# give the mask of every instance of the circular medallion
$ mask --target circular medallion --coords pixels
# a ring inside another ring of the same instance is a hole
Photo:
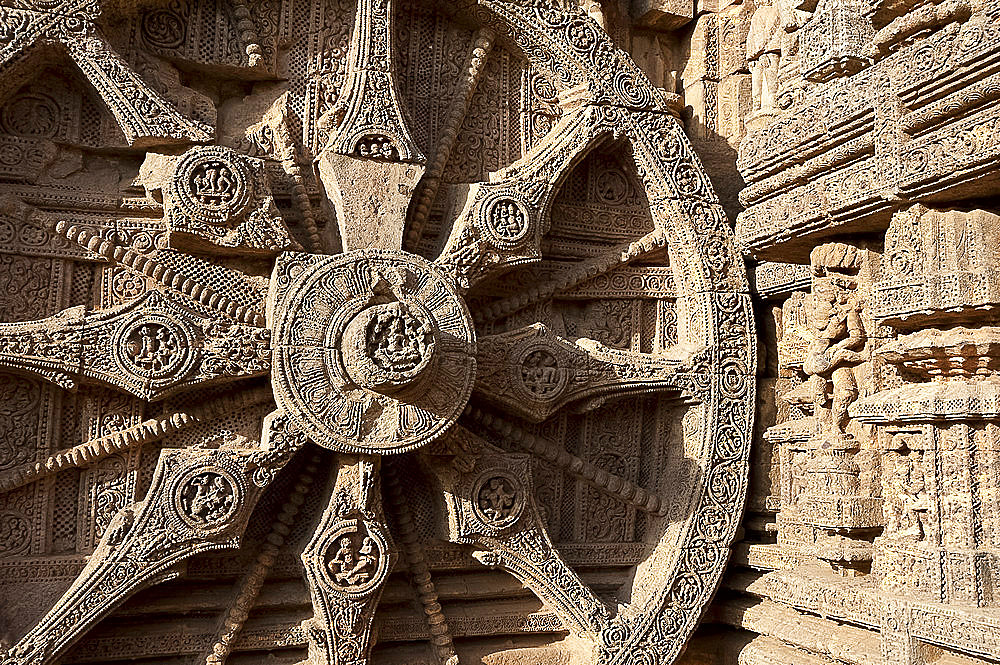
[[[186,328],[167,316],[156,314],[141,314],[134,317],[117,331],[114,340],[114,351],[116,360],[120,368],[136,379],[154,381],[169,380],[180,375],[188,370],[193,358],[191,337]]]
[[[512,369],[515,374],[513,384],[533,400],[549,401],[557,398],[562,392],[567,383],[568,373],[565,368],[561,367],[559,360],[546,346],[538,344],[530,344],[517,355],[518,361]]]
[[[596,192],[598,198],[602,203],[616,205],[623,203],[626,199],[628,194],[628,182],[626,174],[618,169],[610,168],[603,171],[597,176],[595,184]]]
[[[173,487],[173,506],[179,517],[189,526],[197,530],[211,532],[222,530],[229,525],[229,521],[241,503],[241,492],[237,480],[227,471],[221,468],[212,466],[200,466],[183,473]]]
[[[413,384],[424,372],[434,357],[435,341],[434,327],[429,316],[416,301],[405,302],[395,301],[365,308],[349,322],[344,330],[340,346],[347,372],[357,385],[375,390],[390,390]]]
[[[317,444],[342,452],[391,453],[403,452],[432,441],[456,420],[471,393],[475,370],[474,331],[468,311],[452,285],[428,261],[401,251],[362,250],[287,269],[291,277],[273,332],[275,399]]]
[[[226,224],[230,219],[244,213],[251,201],[251,171],[244,158],[233,150],[219,146],[196,147],[188,151],[178,162],[170,185],[172,197],[186,215],[193,219],[207,224],[218,225]]]
[[[32,92],[25,92],[17,95],[4,106],[0,118],[2,125],[8,132],[17,136],[33,138],[52,138],[58,134],[60,127],[60,107],[54,99],[46,95]]]
[[[20,146],[13,143],[9,143],[0,147],[0,165],[10,167],[18,165],[25,157],[25,150]]]
[[[322,561],[321,580],[329,590],[351,597],[363,596],[374,590],[388,574],[389,560],[387,539],[379,524],[358,519],[348,519],[335,524],[320,547]]]
[[[522,482],[510,472],[492,469],[477,478],[473,485],[473,513],[487,526],[494,529],[504,529],[516,523],[523,513],[525,502],[525,492]]]
[[[485,227],[492,242],[502,248],[511,248],[522,242],[527,236],[531,226],[530,221],[530,213],[522,203],[513,198],[505,197],[498,197],[485,206]]]
[[[373,592],[389,573],[389,541],[381,525],[362,519],[345,519],[335,523],[319,546],[320,568],[320,581],[332,592],[354,598],[361,597]]]
[[[186,36],[185,19],[172,10],[164,8],[159,8],[148,12],[142,16],[141,27],[142,35],[145,41],[152,46],[160,48],[176,48],[182,45]]]

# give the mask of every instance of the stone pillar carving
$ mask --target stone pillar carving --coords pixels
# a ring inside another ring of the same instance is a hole
[[[880,526],[881,504],[876,465],[867,432],[850,421],[847,408],[859,397],[862,384],[869,384],[871,373],[870,352],[873,327],[870,321],[868,292],[879,265],[878,254],[841,243],[830,243],[816,247],[811,254],[812,281],[810,293],[790,298],[786,303],[782,339],[779,343],[779,363],[799,378],[800,383],[781,396],[800,417],[770,429],[767,438],[782,444],[782,506],[779,518],[779,543],[793,547],[803,556],[826,560],[838,571],[848,575],[866,571],[871,557],[871,542]]]
[[[883,594],[921,601],[972,607],[996,606],[992,582],[1000,568],[1000,533],[995,526],[1000,494],[1000,388],[995,375],[1000,366],[1000,329],[992,325],[1000,299],[996,286],[997,247],[1000,242],[1000,216],[985,212],[934,211],[919,205],[895,215],[886,236],[886,275],[875,287],[880,303],[877,315],[900,333],[896,340],[877,349],[878,356],[898,370],[902,385],[878,393],[851,406],[852,417],[875,425],[882,456],[882,482],[886,503],[886,529],[875,542],[874,571]]]

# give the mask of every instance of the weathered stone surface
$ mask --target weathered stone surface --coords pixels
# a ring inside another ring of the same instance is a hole
[[[54,0],[0,8],[0,660],[4,665],[96,661],[301,662],[346,665],[374,662],[674,662],[720,583],[746,495],[756,375],[755,337],[747,276],[725,214],[679,118],[677,28],[695,16],[693,3],[637,5],[615,13],[600,4],[436,3],[375,0],[116,2]],[[742,80],[736,61],[726,87],[735,102],[727,121],[738,125]],[[647,32],[635,42],[647,75],[625,50],[632,27]]]
[[[948,665],[1000,662],[1000,141],[1000,5],[994,0],[619,0],[233,0],[34,0],[0,6],[0,664],[153,662],[337,664]]]

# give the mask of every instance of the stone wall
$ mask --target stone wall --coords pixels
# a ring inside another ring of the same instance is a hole
[[[991,523],[998,507],[995,416],[997,296],[994,285],[998,252],[996,106],[997,7],[996,3],[820,2],[764,4],[752,12],[747,49],[752,91],[737,152],[740,211],[735,221],[738,241],[753,270],[762,358],[755,451],[743,542],[737,544],[726,581],[688,655],[689,662],[792,663],[928,663],[995,662],[1000,656],[996,633],[996,537]],[[773,38],[751,38],[762,25]]]

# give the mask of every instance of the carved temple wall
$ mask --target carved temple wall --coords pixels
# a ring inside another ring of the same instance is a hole
[[[464,665],[951,665],[1000,663],[1000,1],[984,0],[0,0],[0,664],[117,663]]]
[[[991,523],[997,510],[995,358],[990,341],[996,333],[997,156],[992,129],[999,118],[996,101],[997,7],[994,3],[820,2],[762,4],[750,20],[774,38],[747,39],[750,77],[763,74],[762,92],[750,94],[736,161],[740,182],[736,237],[752,267],[762,358],[751,487],[741,542],[710,614],[716,622],[692,643],[691,662],[790,663],[940,663],[993,662],[1000,657],[996,636],[996,540]]]

